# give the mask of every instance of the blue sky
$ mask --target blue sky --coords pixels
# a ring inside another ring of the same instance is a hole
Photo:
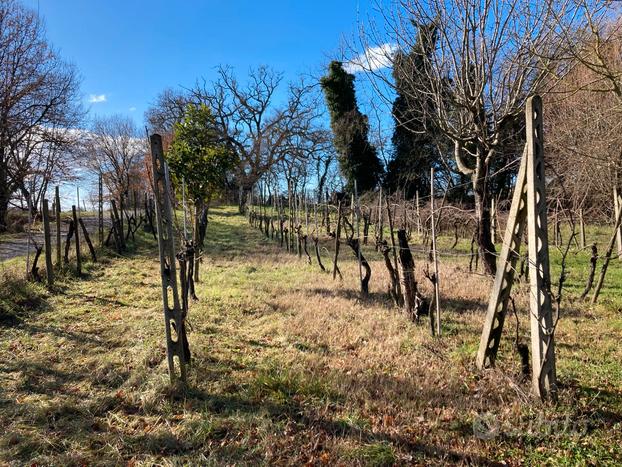
[[[265,1],[233,0],[148,0],[22,0],[25,5],[38,10],[46,22],[48,38],[66,60],[73,62],[80,69],[85,104],[90,107],[91,114],[103,115],[117,113],[129,114],[141,125],[146,108],[165,87],[190,86],[200,77],[213,78],[215,65],[226,64],[233,66],[241,77],[250,67],[267,64],[293,78],[300,73],[318,74],[331,57],[338,56],[343,38],[352,38],[357,29],[357,22],[373,14],[374,0]]]

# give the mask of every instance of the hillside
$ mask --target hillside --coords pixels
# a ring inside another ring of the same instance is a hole
[[[370,299],[359,300],[356,263],[344,248],[342,255],[343,282],[336,281],[266,239],[231,208],[222,206],[211,211],[201,283],[197,284],[198,302],[191,303],[189,336],[193,359],[187,387],[170,387],[166,365],[156,244],[145,236],[127,257],[108,256],[99,264],[88,264],[84,279],[64,278],[51,293],[37,285],[4,280],[0,332],[0,464],[64,465],[283,464],[439,465],[501,462],[513,465],[540,463],[545,457],[549,463],[619,464],[622,460],[622,316],[610,298],[594,309],[580,303],[567,304],[557,332],[558,372],[561,387],[558,404],[543,404],[531,398],[529,381],[521,381],[519,359],[513,348],[516,320],[508,318],[497,369],[479,373],[473,364],[491,281],[485,276],[470,273],[461,261],[442,261],[443,337],[431,338],[426,321],[415,325],[394,309],[385,294],[386,270],[379,258],[373,258]],[[528,326],[524,293],[516,300],[522,328]],[[2,273],[8,278],[10,265]]]

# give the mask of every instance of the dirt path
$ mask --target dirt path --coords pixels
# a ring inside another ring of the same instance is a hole
[[[17,234],[11,234],[0,236],[0,261],[3,261],[20,256],[26,256],[28,249],[28,236],[26,232]],[[98,221],[95,216],[82,217],[93,242],[97,242],[97,225]],[[33,229],[33,237],[35,242],[40,245],[44,244],[43,227]],[[69,223],[64,220],[61,223],[61,233],[63,244],[68,230]],[[55,244],[56,232],[56,223],[52,221],[51,228],[52,243]],[[105,226],[105,233],[110,225],[110,220],[105,218],[104,222]],[[31,244],[31,251],[35,251],[33,245]]]

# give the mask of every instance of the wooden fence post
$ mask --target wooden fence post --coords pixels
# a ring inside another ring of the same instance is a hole
[[[57,268],[60,268],[62,264],[62,256],[61,249],[62,251],[61,232],[61,210],[60,201],[59,188],[57,185],[55,188],[55,211],[56,233],[56,250]]]
[[[52,258],[51,235],[50,228],[49,215],[48,200],[43,198],[43,207],[42,212],[44,228],[44,246],[45,250],[46,272],[47,284],[50,288],[54,282],[53,273]]]
[[[103,246],[104,240],[104,224],[103,201],[103,177],[101,173],[99,174],[98,193],[98,236],[100,247]]]
[[[361,286],[361,292],[364,296],[368,296],[368,285],[364,285],[363,281],[362,264],[362,256],[361,249],[362,247],[360,239],[360,220],[359,211],[360,209],[359,202],[357,185],[357,181],[355,179],[354,184],[354,199],[356,203],[354,207],[354,214],[356,218],[356,233],[358,245],[357,256],[358,265],[359,273],[359,279]]]
[[[340,198],[338,201],[337,218],[335,232],[335,249],[333,261],[333,280],[335,280],[338,273],[341,279],[342,278],[341,273],[338,266],[338,260],[340,245],[341,220],[342,212],[342,201]]]
[[[379,193],[378,214],[377,227],[379,231],[377,235],[377,244],[381,244],[383,240],[383,226],[384,228],[383,221],[384,217],[383,208],[383,190],[381,187]]]
[[[581,207],[579,211],[580,231],[580,248],[583,249],[586,247],[586,241],[585,228],[583,210]]]
[[[434,292],[435,312],[434,310],[435,331],[436,335],[441,336],[440,309],[440,294],[439,285],[440,279],[439,275],[438,260],[436,240],[436,236],[434,198],[434,168],[431,168],[431,188],[430,192],[431,196],[431,228],[433,260],[434,273],[435,277],[434,284]]]
[[[493,245],[496,241],[497,235],[497,215],[496,204],[494,196],[491,200],[491,219],[490,224],[491,234],[491,238]]]
[[[76,268],[78,276],[82,275],[81,274],[81,262],[79,234],[79,228],[77,212],[75,204],[72,207],[72,214],[74,225],[75,244],[76,254]]]
[[[422,227],[420,209],[419,190],[417,190],[416,193],[416,212],[417,228],[417,232],[420,237],[422,233]]]
[[[619,210],[621,206],[620,207],[617,185],[617,181],[614,181],[613,193],[614,209],[614,221]],[[617,252],[619,260],[622,260],[622,228],[618,227],[616,231]]]

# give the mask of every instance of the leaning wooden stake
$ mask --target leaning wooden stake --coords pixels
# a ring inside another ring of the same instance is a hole
[[[511,289],[515,274],[517,261],[519,257],[520,250],[527,212],[527,186],[526,182],[527,156],[525,148],[518,173],[502,248],[498,262],[497,271],[484,323],[477,359],[477,366],[481,369],[494,366],[501,338],[504,322],[507,312]]]
[[[42,212],[44,228],[44,246],[45,250],[46,272],[47,285],[52,286],[54,282],[52,260],[51,234],[50,229],[49,215],[48,200],[43,198],[43,207]]]
[[[79,217],[78,221],[81,227],[84,237],[85,240],[88,246],[93,262],[97,261],[96,253],[93,245],[90,239],[90,237],[87,229],[81,217],[80,219]]]
[[[156,207],[156,214],[162,288],[162,295],[167,346],[167,355],[170,381],[174,382],[177,378],[185,382],[186,378],[186,357],[183,345],[183,338],[180,334],[184,328],[177,279],[173,230],[173,222],[171,202],[169,197],[170,189],[169,181],[166,172],[161,137],[158,133],[150,137],[152,161],[152,169]],[[169,292],[172,296],[172,308],[169,301]],[[175,357],[177,357],[178,373],[175,364]]]

